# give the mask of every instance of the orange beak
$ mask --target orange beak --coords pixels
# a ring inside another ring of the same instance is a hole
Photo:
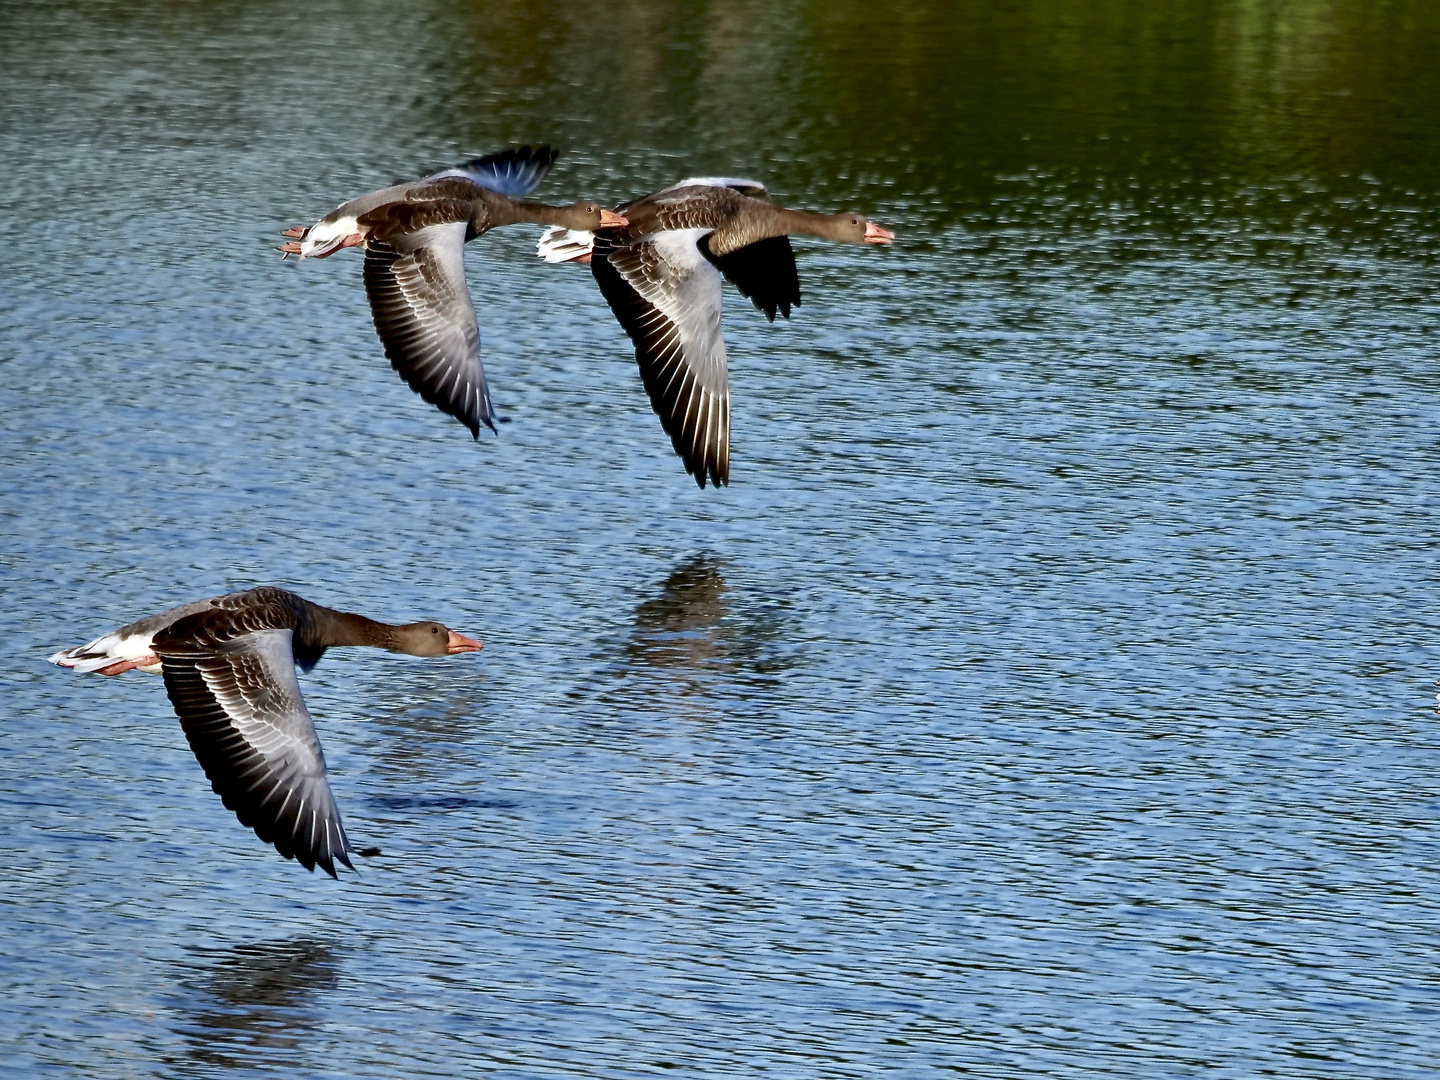
[[[483,646],[480,641],[467,637],[451,630],[447,645],[447,655],[454,655],[482,650]]]
[[[872,222],[867,222],[864,237],[864,242],[870,244],[889,245],[895,238],[895,234],[883,228]]]
[[[622,215],[605,209],[600,209],[600,227],[622,227],[629,225],[628,219]]]

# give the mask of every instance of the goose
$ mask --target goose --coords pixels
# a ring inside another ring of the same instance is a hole
[[[264,586],[185,604],[131,623],[86,644],[58,651],[47,659],[58,666],[110,676],[133,670],[159,674],[195,756],[226,807],[265,842],[311,871],[318,865],[334,878],[336,861],[353,870],[349,843],[327,778],[323,751],[300,691],[295,668],[310,672],[329,647],[365,645],[426,658],[479,651],[481,643],[434,622],[392,625],[315,604],[283,588]]]
[[[844,243],[890,245],[895,235],[857,213],[819,214],[775,206],[762,182],[743,178],[692,177],[617,209],[628,225],[586,231],[555,226],[540,237],[537,254],[548,262],[588,262],[604,297],[634,345],[637,364],[652,405],[683,464],[700,487],[729,485],[730,411],[726,349],[720,327],[722,274],[773,323],[777,311],[788,319],[792,306],[800,306],[799,280],[789,236],[806,235]]]
[[[324,258],[348,247],[363,247],[365,254],[363,277],[376,329],[391,365],[421,398],[463,423],[477,440],[481,423],[495,431],[494,414],[481,362],[478,319],[464,278],[464,245],[495,227],[521,222],[585,230],[624,225],[624,217],[587,200],[560,207],[517,201],[537,187],[559,155],[550,146],[525,147],[479,157],[422,179],[377,190],[344,203],[314,225],[285,230],[281,257]]]

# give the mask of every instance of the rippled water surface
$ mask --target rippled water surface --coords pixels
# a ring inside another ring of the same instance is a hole
[[[1440,751],[1437,747],[1437,230],[1440,226],[1440,10],[1430,3],[1305,0],[871,5],[774,2],[23,4],[0,2],[0,205],[9,239],[0,279],[0,568],[7,664],[0,743],[0,1072],[29,1077],[787,1076],[1422,1077],[1440,1060]],[[584,270],[535,261],[533,229],[497,231],[468,253],[501,435],[474,442],[395,379],[373,338],[354,252],[297,267],[273,256],[277,233],[369,188],[521,140],[554,142],[564,153],[542,196],[621,200],[695,172],[757,174],[790,206],[862,210],[901,234],[890,250],[797,243],[805,306],[775,326],[727,294],[735,437],[731,487],[702,493],[682,472],[642,393],[627,343]],[[266,581],[384,619],[438,618],[487,642],[480,656],[429,662],[358,650],[333,654],[303,682],[352,839],[383,851],[337,883],[276,857],[209,792],[156,678],[79,678],[42,663],[47,652],[179,601]]]

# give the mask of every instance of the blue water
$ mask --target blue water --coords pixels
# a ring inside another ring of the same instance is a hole
[[[8,6],[0,71],[0,197],[10,241],[0,279],[0,581],[8,649],[0,740],[0,1074],[28,1077],[585,1077],[698,1076],[1424,1077],[1440,1057],[1440,746],[1437,736],[1437,326],[1435,189],[1398,188],[1384,168],[1335,180],[1325,160],[1214,171],[1178,161],[1158,180],[1037,146],[1032,164],[982,163],[924,180],[846,140],[842,96],[792,56],[828,57],[816,39],[725,53],[750,31],[744,6],[715,5],[674,25],[618,3],[595,17],[660,58],[610,71],[614,124],[560,58],[597,68],[582,14],[556,32],[501,4],[497,16],[426,4],[418,42],[336,5],[125,8]],[[491,233],[468,253],[501,435],[474,442],[394,377],[373,338],[354,252],[297,267],[273,256],[277,234],[372,186],[514,141],[546,138],[565,150],[544,197],[622,199],[695,171],[764,172],[789,205],[860,208],[902,236],[889,250],[797,244],[805,306],[775,326],[727,294],[735,431],[731,487],[702,493],[683,472],[642,393],[627,343],[584,270],[540,264],[530,229]],[[337,883],[278,858],[220,805],[191,756],[157,678],[81,678],[44,664],[44,655],[164,606],[261,582],[392,621],[434,617],[487,643],[481,655],[430,662],[359,650],[334,652],[303,683],[352,840],[383,849]],[[756,108],[755,80],[820,129],[690,131],[686,118]],[[535,50],[490,77],[453,67],[469,32],[483,53],[521,35]],[[781,4],[755,17],[809,26],[804,9]],[[826,154],[858,165],[805,179]]]

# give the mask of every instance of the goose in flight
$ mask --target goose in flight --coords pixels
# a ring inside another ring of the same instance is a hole
[[[479,651],[481,643],[434,622],[391,625],[315,604],[279,587],[261,587],[186,604],[133,622],[87,644],[57,652],[47,659],[60,666],[114,677],[130,669],[160,674],[190,746],[224,805],[265,842],[312,871],[317,864],[334,878],[336,861],[353,870],[349,843],[327,778],[324,756],[294,669],[312,670],[328,647],[365,645],[426,658]]]
[[[617,209],[628,223],[589,231],[555,226],[541,237],[538,254],[548,262],[589,262],[599,287],[634,346],[637,363],[650,401],[684,466],[700,486],[729,484],[730,409],[726,350],[720,327],[722,275],[773,322],[777,311],[788,319],[791,307],[800,305],[800,287],[789,236],[807,235],[844,243],[890,244],[895,234],[855,213],[821,214],[777,207],[759,181],[721,177],[692,177]]]
[[[303,258],[322,258],[348,247],[364,247],[364,281],[375,326],[391,365],[418,395],[465,425],[477,439],[481,423],[495,431],[494,415],[480,358],[479,326],[464,273],[464,244],[495,227],[519,223],[545,224],[580,230],[624,226],[626,218],[587,200],[560,207],[519,201],[539,185],[558,156],[549,146],[524,147],[480,157],[423,179],[383,188],[344,203],[312,226],[285,230],[287,241],[277,250]]]

